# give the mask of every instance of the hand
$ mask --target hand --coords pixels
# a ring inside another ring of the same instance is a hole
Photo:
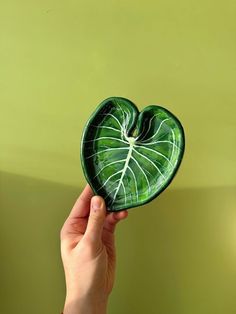
[[[88,184],[77,200],[63,226],[60,233],[61,243],[61,255],[65,273],[66,287],[66,296],[64,310],[64,314],[105,314],[109,295],[113,287],[115,275],[115,265],[116,261],[114,233],[116,224],[122,219],[127,218],[128,211],[115,212],[107,214],[104,199],[99,196],[93,196],[93,192]]]

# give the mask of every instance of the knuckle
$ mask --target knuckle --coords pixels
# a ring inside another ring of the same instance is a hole
[[[87,201],[89,199],[87,197],[82,194],[77,198],[76,202],[79,203],[83,202],[81,203],[83,203]]]

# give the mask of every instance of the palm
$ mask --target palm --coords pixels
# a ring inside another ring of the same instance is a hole
[[[62,256],[67,273],[67,278],[77,277],[76,273],[80,278],[79,282],[75,281],[78,286],[83,282],[87,290],[91,288],[99,291],[103,291],[109,294],[113,286],[115,273],[115,263],[116,259],[115,252],[115,238],[114,234],[116,223],[127,216],[127,211],[107,214],[104,207],[102,220],[99,222],[95,219],[91,218],[91,201],[93,194],[91,188],[87,185],[83,192],[76,202],[62,229],[61,237],[62,239]],[[76,275],[71,275],[71,268]],[[95,228],[100,224],[99,230]],[[68,268],[67,264],[73,265]],[[80,271],[85,269],[88,271]]]

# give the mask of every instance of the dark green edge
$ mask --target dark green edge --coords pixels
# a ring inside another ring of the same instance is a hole
[[[88,120],[83,130],[81,139],[80,154],[81,162],[83,171],[86,179],[93,191],[95,195],[99,195],[93,185],[86,170],[84,160],[83,154],[84,142],[83,140],[86,135],[91,121],[106,103],[116,98],[122,99],[128,102],[132,107],[132,108],[136,110],[136,114],[134,116],[130,130],[128,132],[129,134],[133,130],[135,121],[137,124],[137,116],[141,115],[145,111],[153,107],[161,109],[169,114],[176,122],[181,130],[182,136],[183,141],[181,150],[177,164],[172,176],[162,187],[160,190],[145,201],[139,203],[139,204],[131,206],[127,206],[120,209],[115,210],[107,209],[107,211],[112,212],[117,212],[141,206],[146,204],[150,202],[154,199],[166,189],[170,184],[176,175],[179,169],[180,165],[182,161],[185,150],[185,136],[184,129],[181,123],[177,117],[171,112],[165,108],[161,106],[157,105],[150,105],[146,107],[140,112],[135,104],[128,99],[123,97],[119,97],[113,96],[115,97],[110,97],[101,102],[93,113]]]

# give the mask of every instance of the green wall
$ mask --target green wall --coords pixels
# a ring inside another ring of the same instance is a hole
[[[0,2],[0,237],[1,250],[0,269],[0,297],[1,311],[7,314],[22,313],[26,314],[59,313],[63,305],[65,289],[59,250],[59,231],[75,200],[85,184],[79,157],[82,130],[87,119],[101,101],[110,96],[122,96],[131,99],[141,109],[150,104],[159,104],[166,107],[180,118],[185,128],[186,136],[186,152],[181,168],[170,187],[155,200],[148,205],[130,210],[129,218],[118,227],[117,234],[118,264],[116,285],[110,299],[109,313],[116,314],[231,314],[235,313],[236,267],[236,169],[235,165],[236,143],[236,91],[235,87],[236,75],[235,59],[236,51],[236,4],[234,0],[218,1],[203,0],[195,1],[144,1],[118,0],[102,1],[4,0]]]

